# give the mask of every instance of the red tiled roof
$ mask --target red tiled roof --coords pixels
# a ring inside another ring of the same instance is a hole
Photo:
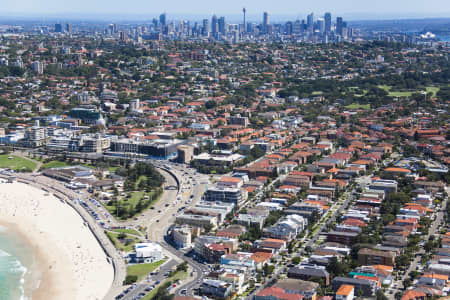
[[[284,290],[280,288],[276,287],[271,287],[263,289],[256,295],[261,297],[264,296],[270,296],[274,297],[278,299],[287,300],[300,300],[304,297],[303,296],[299,294],[293,294],[284,292]]]
[[[347,296],[354,290],[354,286],[352,285],[348,285],[344,284],[340,286],[336,293],[336,295],[340,295]]]
[[[386,168],[385,171],[389,172],[404,173],[411,173],[411,171],[407,169],[403,168],[397,168],[394,167],[390,168]]]
[[[407,300],[424,299],[426,298],[426,294],[422,292],[411,290],[409,290],[405,292],[402,297],[401,300]]]

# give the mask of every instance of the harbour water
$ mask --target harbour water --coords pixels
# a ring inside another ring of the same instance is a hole
[[[14,231],[9,228],[0,225],[0,299],[5,300],[30,300],[33,290],[38,287],[39,281],[39,272],[37,262],[34,254],[33,253],[31,245],[27,244],[26,240]]]

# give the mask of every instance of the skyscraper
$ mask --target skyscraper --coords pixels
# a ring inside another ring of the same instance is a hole
[[[292,30],[293,34],[299,34],[301,33],[303,29],[302,24],[300,21],[301,20],[297,20],[293,23]]]
[[[53,30],[57,33],[61,33],[63,30],[62,24],[58,23],[56,24],[55,25],[55,30]]]
[[[336,34],[342,36],[343,32],[343,18],[341,17],[337,17],[336,20]]]
[[[34,72],[36,72],[38,74],[43,74],[44,70],[44,66],[42,62],[38,61],[33,61],[31,65]]]
[[[312,13],[307,16],[307,29],[308,31],[312,31],[314,27],[314,14]]]
[[[166,13],[162,13],[159,18],[159,21],[162,26],[165,26],[166,24]]]
[[[223,16],[219,18],[218,23],[219,32],[223,35],[226,35],[226,27],[225,16],[224,18]]]
[[[114,25],[113,24],[109,24],[108,29],[108,34],[112,35],[114,32]]]
[[[72,33],[72,24],[68,23],[66,25],[66,32],[70,34]]]
[[[202,35],[204,36],[208,36],[210,31],[209,24],[209,20],[207,19],[203,19],[203,24]]]
[[[211,23],[211,31],[213,35],[217,34],[219,32],[218,23],[218,19],[216,15],[213,15]]]
[[[324,16],[325,26],[325,32],[329,33],[330,31],[331,33],[332,18],[331,13],[327,12],[327,14],[326,12]]]
[[[289,22],[286,22],[285,27],[285,31],[286,35],[292,35],[293,31],[293,23],[291,21],[287,21]]]
[[[266,12],[264,12],[263,15],[263,32],[266,33],[268,32],[268,26],[270,21],[269,20],[269,14]]]
[[[126,32],[120,31],[119,34],[119,38],[121,42],[126,42],[127,40],[127,36]]]
[[[319,18],[317,21],[318,28],[320,33],[323,34],[325,31],[325,20],[323,18]]]
[[[243,24],[244,32],[246,32],[246,9],[244,6],[243,11]]]

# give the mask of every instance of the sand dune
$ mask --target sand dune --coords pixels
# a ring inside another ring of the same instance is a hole
[[[40,287],[33,294],[33,299],[44,299],[48,300],[57,299],[72,300],[103,299],[113,280],[113,266],[107,262],[105,254],[88,227],[84,225],[81,217],[67,204],[62,203],[59,199],[43,191],[23,183],[0,183],[0,221],[14,227],[28,240],[35,250],[42,274]]]

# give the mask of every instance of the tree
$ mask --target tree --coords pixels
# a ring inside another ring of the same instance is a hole
[[[211,231],[213,227],[213,225],[209,224],[205,224],[203,228],[204,228],[205,232],[207,233]]]
[[[334,276],[340,276],[345,274],[346,273],[347,273],[348,264],[347,264],[344,262],[339,262],[337,258],[336,257],[332,257],[330,260],[330,262],[327,267],[327,271]]]
[[[205,105],[206,108],[209,109],[215,108],[217,105],[216,101],[212,100],[210,100],[206,102]]]
[[[407,255],[403,254],[404,255],[397,256],[395,259],[396,265],[401,266],[406,266],[409,262],[409,257]]]
[[[408,278],[404,280],[403,283],[404,288],[408,288],[411,284],[411,280]]]
[[[301,262],[301,258],[297,256],[293,258],[292,261],[293,264],[297,265]]]
[[[271,211],[265,221],[264,225],[265,227],[270,226],[274,224],[282,217],[283,213],[282,211]]]
[[[125,279],[123,284],[125,285],[129,285],[134,283],[137,282],[138,276],[136,275],[127,275]]]
[[[182,271],[186,272],[188,268],[188,265],[186,261],[178,265],[177,266],[176,271]]]
[[[388,298],[386,297],[381,289],[378,289],[375,296],[376,296],[376,300],[388,300]]]
[[[156,293],[153,297],[152,300],[172,300],[174,297],[174,295],[169,294],[168,288],[173,284],[171,283],[173,282],[169,281],[163,284],[158,288]]]
[[[247,232],[243,234],[240,238],[241,241],[243,241],[247,240],[252,242],[262,237],[262,232],[259,226],[257,225],[252,225],[254,226],[250,226]]]
[[[267,264],[265,264],[263,268],[263,269],[265,276],[271,275],[273,272],[275,268],[275,266]]]

